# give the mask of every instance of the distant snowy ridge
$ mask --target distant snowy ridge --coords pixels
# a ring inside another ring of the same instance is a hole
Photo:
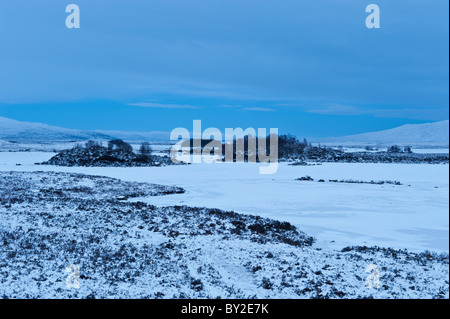
[[[169,142],[170,132],[161,132],[157,131],[141,132],[114,131],[100,130],[88,131],[63,128],[41,123],[35,123],[18,121],[11,119],[0,117],[0,146],[5,147],[15,143],[41,143],[72,142],[92,140],[109,140],[113,138],[117,138],[129,141],[138,141]],[[415,146],[423,146],[448,147],[449,143],[449,120],[434,123],[420,124],[410,124],[387,130],[347,136],[313,139],[312,142],[319,142],[324,144],[345,145],[376,145],[385,146],[395,144]]]
[[[170,140],[170,132],[152,131],[146,132],[124,131],[110,130],[112,131],[106,130],[96,130],[95,132],[106,135],[113,136],[120,139],[130,141],[162,141],[166,142]]]
[[[106,140],[112,137],[98,132],[62,128],[41,123],[22,122],[2,117],[0,117],[0,140],[8,142],[15,142],[20,143],[29,142],[48,142],[71,141],[82,141],[91,139],[100,140],[98,139]]]
[[[107,131],[99,130],[89,131],[64,128],[41,123],[24,122],[6,118],[0,116],[0,147],[13,146],[14,143],[45,143],[66,142],[96,140],[109,140],[115,138],[131,141],[169,141],[170,132],[137,132],[115,131]]]
[[[417,146],[442,146],[448,147],[449,143],[449,120],[423,124],[409,124],[386,130],[361,134],[340,137],[315,139],[315,141],[322,143],[348,145],[363,145],[372,144],[385,146],[395,144]]]
[[[2,140],[0,140],[0,151],[3,150],[16,150],[20,149],[19,145],[17,144]]]

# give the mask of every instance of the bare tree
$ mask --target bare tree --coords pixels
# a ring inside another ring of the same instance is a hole
[[[151,153],[152,151],[150,144],[147,142],[143,142],[140,147],[139,149],[139,153],[143,158],[147,158]]]
[[[108,142],[108,148],[111,150],[118,150],[128,152],[132,152],[133,150],[132,146],[124,141],[119,139],[115,139]]]
[[[86,141],[85,148],[99,147],[103,146],[101,144],[101,142],[93,141],[94,140],[89,140],[87,143]]]

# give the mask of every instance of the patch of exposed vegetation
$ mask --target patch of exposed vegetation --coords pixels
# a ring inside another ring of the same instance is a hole
[[[144,166],[158,166],[175,165],[168,156],[164,156],[152,155],[150,146],[146,143],[142,144],[137,154],[133,152],[131,145],[121,140],[112,140],[108,142],[108,147],[104,147],[99,143],[91,141],[87,142],[85,146],[77,146],[71,149],[62,151],[47,161],[42,163],[36,163],[42,165],[73,166],[98,167],[121,167]]]

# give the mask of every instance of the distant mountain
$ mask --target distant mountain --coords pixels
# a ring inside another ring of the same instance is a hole
[[[316,141],[322,143],[348,145],[364,145],[371,144],[383,146],[395,144],[417,146],[449,146],[449,120],[423,124],[411,124],[405,125],[391,129],[375,132],[332,138],[322,138]]]
[[[0,140],[0,149],[5,148],[12,149],[14,148],[14,144],[6,141]]]
[[[0,117],[0,146],[13,148],[17,143],[51,143],[96,140],[109,140],[115,138],[126,140],[131,142],[135,141],[168,142],[170,134],[167,132],[141,132],[111,131],[101,130],[89,131],[70,129],[53,126],[41,123],[22,122],[2,117]],[[332,145],[378,145],[383,146],[395,144],[417,146],[443,146],[448,147],[449,143],[449,120],[434,123],[405,125],[392,129],[381,131],[341,137],[313,139],[312,141]]]
[[[22,122],[2,117],[0,117],[0,140],[17,143],[54,142],[83,141],[92,139],[95,140],[102,140],[111,139],[111,136],[93,131],[88,131],[69,129],[53,126],[41,123]]]
[[[96,140],[108,140],[116,138],[131,141],[169,141],[170,133],[166,132],[138,132],[116,131],[104,131],[100,130],[90,131],[70,129],[53,126],[41,123],[36,123],[24,122],[6,118],[0,116],[0,147],[13,146],[17,143],[26,143],[30,144],[37,143],[51,143]]]
[[[123,131],[116,131],[100,130],[96,130],[96,132],[107,135],[112,136],[116,138],[128,141],[157,141],[162,142],[162,141],[166,142],[170,140],[170,133],[168,132],[153,131],[149,132],[145,132]]]

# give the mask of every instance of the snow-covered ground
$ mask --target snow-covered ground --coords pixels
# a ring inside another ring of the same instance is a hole
[[[129,182],[98,176],[50,172],[0,172],[0,291],[3,298],[229,298],[435,298],[449,299],[448,254],[423,253],[417,254],[401,250],[361,247],[347,247],[339,251],[316,248],[312,238],[288,223],[259,217],[205,208],[191,208],[186,206],[158,207],[140,202],[130,202],[125,199],[140,196],[151,198],[184,191],[179,188],[143,183]]]
[[[286,163],[281,163],[275,175],[259,175],[258,164],[241,164],[231,163],[197,164],[186,166],[118,168],[100,168],[37,166],[32,164],[49,159],[54,153],[0,153],[0,171],[52,171],[75,172],[113,177],[126,181],[145,182],[183,187],[187,193],[141,199],[158,206],[182,205],[217,208],[267,217],[292,223],[300,230],[316,237],[318,247],[339,249],[351,245],[374,245],[419,251],[429,250],[439,252],[449,250],[449,169],[449,165],[379,164],[354,164],[332,163],[310,166],[290,166]],[[316,182],[320,179],[358,180],[369,181],[393,180],[400,181],[403,185],[381,185]],[[315,178],[314,182],[294,180],[307,175]]]
[[[449,154],[450,152],[448,148],[412,148],[412,152],[414,153],[421,154]],[[369,150],[369,151],[362,147],[345,147],[344,146],[343,151],[348,152],[376,152],[387,151],[387,147],[374,148],[374,150]]]
[[[450,153],[448,148],[438,148],[434,149],[426,148],[423,149],[419,148],[414,148],[416,149],[412,149],[413,153],[430,154],[448,154]]]

